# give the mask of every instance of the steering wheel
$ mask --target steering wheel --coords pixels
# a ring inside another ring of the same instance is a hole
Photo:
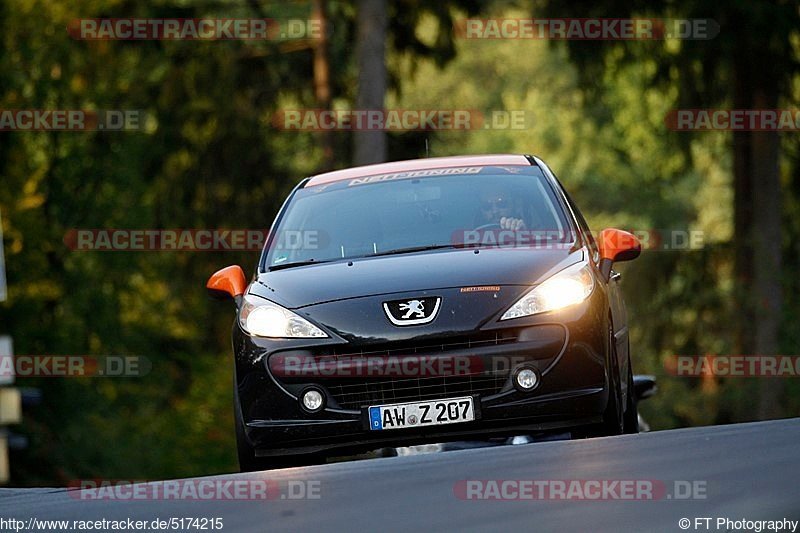
[[[474,229],[473,231],[479,231],[488,229],[492,228],[496,228],[501,229],[501,225],[498,223],[488,223],[475,228]]]

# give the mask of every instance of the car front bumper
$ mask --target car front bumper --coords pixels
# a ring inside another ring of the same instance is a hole
[[[358,354],[353,355],[354,341],[338,338],[326,343],[310,343],[301,341],[277,342],[248,336],[235,324],[233,334],[236,359],[236,400],[240,405],[246,437],[258,456],[348,452],[384,447],[555,431],[600,422],[608,400],[609,366],[607,307],[605,296],[596,291],[589,299],[565,311],[488,325],[466,337],[453,332],[443,335],[398,339],[383,343],[359,344]],[[324,376],[317,374],[288,376],[276,370],[275,363],[281,357],[340,358],[349,357],[390,357],[394,354],[428,360],[454,356],[463,357],[485,369],[497,370],[493,381],[478,387],[461,379],[445,383],[441,377],[423,377],[416,381],[428,395],[424,397],[412,393],[398,394],[404,388],[394,385],[414,383],[416,376],[405,376],[398,379]],[[369,429],[365,407],[473,395],[479,416],[475,421],[435,426],[374,431]],[[517,390],[512,383],[513,370],[521,365],[535,368],[541,376],[539,386],[528,392]],[[299,397],[310,385],[323,391],[327,399],[325,409],[311,414],[302,408]]]

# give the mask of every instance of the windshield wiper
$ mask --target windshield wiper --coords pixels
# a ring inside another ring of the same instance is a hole
[[[288,268],[311,265],[316,264],[328,263],[333,260],[320,260],[310,259],[306,260],[286,263],[276,264],[268,267],[268,271],[273,271],[280,270]]]
[[[294,262],[276,264],[268,267],[268,271],[273,271],[296,267],[327,263],[344,259],[353,259],[357,258],[393,255],[426,251],[441,249],[456,248],[461,247],[453,244],[438,244],[436,245],[430,245],[402,248],[390,250],[359,256],[355,256],[348,258],[341,258],[322,260],[318,260],[312,259]]]
[[[441,249],[450,249],[460,247],[453,244],[438,244],[436,245],[431,245],[411,247],[389,250],[366,255],[365,257],[371,257],[402,254]]]

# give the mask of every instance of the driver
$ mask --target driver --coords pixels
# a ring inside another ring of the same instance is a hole
[[[480,198],[480,226],[497,225],[502,229],[507,230],[522,230],[526,229],[526,225],[523,219],[519,217],[519,213],[514,209],[511,196],[506,193],[491,191],[484,191]]]

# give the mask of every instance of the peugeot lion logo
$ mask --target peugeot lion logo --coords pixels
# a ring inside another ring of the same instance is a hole
[[[412,300],[406,303],[400,304],[399,309],[402,311],[408,311],[406,314],[402,316],[402,320],[409,319],[413,314],[417,318],[425,318],[424,307],[424,303],[419,300]]]
[[[441,297],[423,297],[409,300],[396,300],[383,303],[384,310],[387,316],[392,323],[397,326],[403,326],[425,324],[430,322],[437,316],[441,301]]]

